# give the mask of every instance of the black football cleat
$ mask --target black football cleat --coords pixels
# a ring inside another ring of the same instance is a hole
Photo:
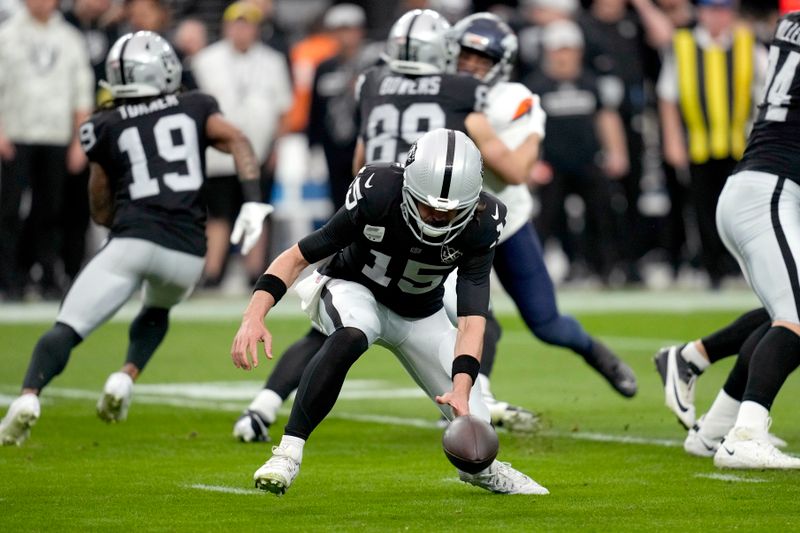
[[[626,398],[630,398],[634,396],[638,389],[635,375],[632,369],[625,363],[606,346],[597,340],[592,338],[592,348],[590,353],[584,356],[585,361],[606,379],[616,391]]]

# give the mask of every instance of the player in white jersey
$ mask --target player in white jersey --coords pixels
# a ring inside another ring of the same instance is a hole
[[[493,266],[502,284],[517,306],[523,319],[536,337],[546,343],[569,348],[581,356],[623,396],[632,398],[637,389],[635,376],[631,369],[603,344],[590,336],[574,318],[558,313],[553,285],[543,261],[541,245],[530,221],[533,204],[527,184],[508,179],[487,169],[483,186],[507,205],[507,221],[496,250]],[[491,85],[484,112],[500,138],[511,149],[517,148],[531,132],[541,128],[540,138],[544,138],[544,116],[538,98],[523,85],[507,81],[516,58],[517,40],[512,30],[496,16],[489,13],[476,13],[457,23],[451,31],[451,38],[459,51],[456,67],[459,72],[472,75]],[[489,391],[488,375],[493,365],[486,357],[495,353],[495,348],[485,346],[481,377],[483,391]],[[495,413],[508,406],[503,402],[494,402],[490,396],[487,401]]]

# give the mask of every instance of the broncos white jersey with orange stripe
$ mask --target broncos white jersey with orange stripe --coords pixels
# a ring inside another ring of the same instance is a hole
[[[539,98],[523,85],[519,83],[499,82],[490,89],[487,98],[487,104],[484,112],[501,140],[512,150],[518,147],[531,133],[533,129],[534,111],[540,106]],[[509,185],[490,170],[486,168],[484,180],[484,189],[497,197],[506,205],[508,210],[506,224],[499,242],[506,240],[531,219],[533,208],[533,200],[526,184]]]

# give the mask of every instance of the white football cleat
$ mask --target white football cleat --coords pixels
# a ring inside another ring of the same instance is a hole
[[[722,441],[723,437],[710,437],[702,434],[701,427],[702,429],[705,415],[699,419],[689,431],[683,445],[684,450],[690,455],[707,458],[714,456]]]
[[[247,409],[239,418],[235,423],[233,429],[233,437],[242,442],[270,442],[269,429],[269,424],[263,415],[254,410]]]
[[[540,420],[537,414],[527,410],[521,407],[512,405],[507,402],[498,401],[492,397],[488,397],[484,396],[484,401],[489,409],[491,418],[491,423],[496,427],[502,427],[507,429],[512,432],[532,433],[540,430]]]
[[[261,490],[268,491],[280,496],[286,492],[298,474],[302,458],[302,449],[291,446],[274,446],[272,449],[273,454],[271,458],[254,473],[255,487]]]
[[[696,411],[695,406],[695,385],[698,374],[692,368],[679,354],[683,346],[671,346],[660,349],[654,358],[654,362],[664,385],[665,405],[674,412],[681,424],[687,429],[692,428],[695,422]]]
[[[714,456],[714,465],[720,468],[745,469],[800,469],[800,458],[785,454],[776,448],[770,441],[767,431],[761,429],[745,427],[734,427],[726,436]]]
[[[506,494],[545,495],[550,492],[528,476],[512,468],[510,464],[495,460],[487,469],[476,474],[470,474],[459,470],[459,476],[462,481],[495,493]]]
[[[720,426],[718,423],[716,430],[710,431],[706,424],[706,414],[700,417],[689,431],[683,445],[685,451],[691,455],[705,458],[714,456],[727,432],[732,428],[727,424]],[[771,433],[767,433],[767,439],[774,447],[783,448],[788,445],[784,440]]]
[[[133,391],[133,380],[127,373],[121,372],[115,372],[110,375],[105,383],[103,393],[97,404],[97,414],[99,418],[109,423],[123,421],[126,419]]]
[[[13,401],[5,417],[0,422],[0,445],[15,445],[20,446],[26,441],[30,434],[30,429],[36,422],[40,416],[40,403],[37,395],[32,393],[28,393],[22,395]]]

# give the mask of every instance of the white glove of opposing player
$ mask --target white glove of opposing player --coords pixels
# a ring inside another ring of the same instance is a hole
[[[245,202],[242,206],[235,222],[231,233],[230,242],[235,245],[241,240],[241,255],[247,255],[257,242],[262,232],[264,219],[274,211],[274,207],[270,204],[258,202]]]
[[[533,95],[533,104],[529,123],[530,133],[537,134],[541,142],[545,137],[546,113],[541,105],[540,97],[537,95]]]

